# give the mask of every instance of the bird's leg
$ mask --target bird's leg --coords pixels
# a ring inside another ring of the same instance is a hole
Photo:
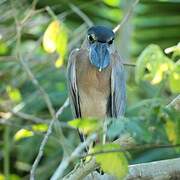
[[[106,139],[107,127],[107,122],[105,117],[103,124],[103,135],[102,144],[105,144],[106,143]]]

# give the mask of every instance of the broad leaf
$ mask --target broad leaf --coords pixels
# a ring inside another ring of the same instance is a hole
[[[150,45],[142,52],[137,61],[137,65],[135,71],[135,78],[137,83],[138,83],[142,80],[147,80],[151,82],[151,84],[157,84],[161,82],[165,76],[171,70],[173,66],[173,62],[167,57],[165,56],[159,46],[155,45]]]
[[[60,30],[60,25],[59,21],[55,20],[56,21],[51,22],[47,28],[44,34],[43,39],[43,48],[44,48],[46,52],[51,53],[55,52],[55,51],[57,47],[57,40]]]
[[[11,87],[12,86],[7,86],[6,89],[7,92],[9,97],[12,101],[19,102],[22,100],[21,94],[19,90],[19,89]]]
[[[100,166],[104,172],[108,173],[119,178],[121,178],[125,177],[128,171],[128,162],[123,152],[106,152],[108,153],[103,153],[95,155],[96,159],[96,161]],[[104,145],[98,145],[94,147],[93,152],[100,152],[107,151],[120,150],[120,146],[116,144],[106,144]]]
[[[80,129],[80,131],[81,131],[85,134],[86,134],[97,131],[100,127],[101,124],[99,120],[91,118],[86,118],[82,119],[75,119],[71,121],[68,122],[69,125],[76,128]]]
[[[68,36],[67,31],[63,23],[59,24],[61,23],[57,20],[56,20],[52,22],[51,22],[47,28],[44,34],[43,41],[43,46],[46,52],[51,53],[55,52],[55,51],[59,54],[59,58],[56,60],[55,65],[58,68],[62,66],[64,61],[64,57],[67,50]]]
[[[14,139],[17,141],[23,138],[25,138],[33,136],[34,134],[32,131],[24,129],[20,129],[19,132],[18,130],[14,136]]]
[[[169,85],[172,92],[176,93],[180,93],[180,59],[174,66],[173,70],[172,71],[169,76]]]

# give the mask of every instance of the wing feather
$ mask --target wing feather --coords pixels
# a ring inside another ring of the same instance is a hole
[[[68,62],[67,70],[67,74],[68,82],[67,80],[69,91],[69,96],[70,102],[74,117],[77,118],[81,117],[80,104],[79,96],[78,91],[76,79],[76,57],[78,50],[74,50],[70,55]]]
[[[119,117],[123,116],[125,111],[126,97],[126,87],[125,76],[124,67],[122,63],[119,55],[116,55],[115,58],[112,63],[111,81],[111,112],[111,116],[116,118]]]

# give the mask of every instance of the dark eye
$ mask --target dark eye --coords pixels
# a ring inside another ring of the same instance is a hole
[[[110,39],[112,40],[108,41],[108,44],[111,45],[113,43],[114,39]]]
[[[93,35],[88,35],[88,39],[90,42],[94,42],[95,40],[95,36]]]

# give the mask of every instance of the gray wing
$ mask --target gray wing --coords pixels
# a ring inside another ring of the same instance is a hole
[[[116,118],[124,115],[126,102],[126,87],[125,74],[124,67],[118,54],[117,56],[116,54],[115,58],[112,63],[111,81],[111,108],[110,113],[111,111],[111,116]]]
[[[78,51],[79,50],[73,50],[71,54],[70,55],[68,62],[67,73],[67,80],[69,91],[69,96],[70,102],[74,117],[77,118],[81,117],[80,104],[78,90],[76,80],[76,55]]]

